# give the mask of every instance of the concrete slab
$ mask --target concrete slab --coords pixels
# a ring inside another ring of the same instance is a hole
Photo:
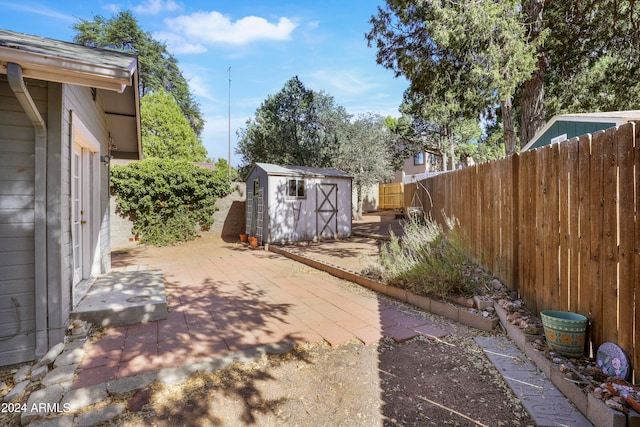
[[[134,271],[114,271],[97,279],[81,302],[71,314],[71,319],[81,319],[103,327],[128,325],[165,319],[167,315],[167,305],[165,293],[164,276],[162,270],[136,270]]]
[[[509,386],[518,397],[537,425],[541,427],[564,425],[569,425],[574,427],[593,426],[551,382],[542,372],[537,369],[512,341],[505,337],[476,337],[475,340],[506,381]]]
[[[102,401],[108,398],[109,396],[106,389],[106,384],[100,384],[80,389],[71,390],[65,394],[61,402],[64,408],[70,411],[78,410]]]
[[[130,377],[126,377],[112,381],[107,383],[107,392],[111,395],[119,395],[142,389],[150,385],[157,377],[157,372],[149,372]]]
[[[106,406],[97,410],[91,411],[77,416],[74,425],[76,427],[89,427],[105,423],[120,415],[125,409],[125,405],[120,404]]]

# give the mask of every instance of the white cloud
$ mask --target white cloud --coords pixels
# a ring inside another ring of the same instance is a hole
[[[206,43],[222,43],[240,45],[260,40],[288,40],[292,32],[298,25],[288,18],[282,16],[277,23],[271,23],[264,18],[253,16],[248,16],[232,22],[230,18],[215,11],[210,12],[198,12],[188,16],[184,15],[176,18],[170,18],[165,21],[171,30],[180,34],[189,39],[194,39]]]
[[[331,94],[335,92],[339,92],[343,94],[354,95],[361,95],[375,89],[379,88],[380,84],[366,79],[366,78],[359,76],[357,72],[353,71],[337,70],[318,70],[310,74],[310,77],[316,81],[313,85]]]
[[[206,47],[198,43],[192,43],[186,40],[182,37],[173,33],[161,32],[153,33],[153,38],[159,41],[166,43],[169,51],[173,54],[192,54],[203,53],[207,51]]]
[[[56,19],[64,20],[66,21],[73,22],[77,19],[70,15],[65,14],[57,12],[48,8],[44,6],[33,7],[26,5],[11,3],[0,2],[0,6],[12,9],[45,16]]]
[[[145,14],[154,15],[158,14],[162,12],[172,12],[181,9],[181,6],[172,0],[147,0],[146,2],[141,4],[138,6],[133,7],[133,11],[140,14]]]

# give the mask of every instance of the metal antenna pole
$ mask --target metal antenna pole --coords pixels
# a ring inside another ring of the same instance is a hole
[[[228,101],[228,175],[230,180],[231,174],[231,109],[230,105],[231,97],[231,67],[228,68],[229,78]]]

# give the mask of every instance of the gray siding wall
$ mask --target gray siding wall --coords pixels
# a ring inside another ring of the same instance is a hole
[[[35,180],[34,147],[35,132],[29,120],[10,89],[5,76],[0,76],[0,366],[33,359],[35,355],[35,316],[34,245],[34,184]],[[43,82],[26,81],[27,86],[43,118],[47,118],[47,85]]]
[[[62,126],[61,157],[62,161],[61,182],[61,241],[63,264],[62,262],[61,313],[62,317],[56,322],[67,324],[72,305],[71,295],[72,291],[73,264],[71,226],[71,153],[73,149],[73,120],[80,120],[100,143],[100,155],[108,152],[108,145],[109,137],[100,90],[94,100],[90,88],[68,85],[64,85],[62,95]],[[110,268],[109,203],[108,183],[109,177],[107,166],[99,162],[99,178],[98,182],[93,183],[92,194],[99,198],[98,211],[91,217],[95,219],[93,226],[91,250],[92,265],[91,272],[92,276],[106,273]]]
[[[80,120],[100,143],[99,155],[108,152],[109,137],[100,92],[94,101],[90,88],[27,80],[27,87],[47,125],[47,230],[46,241],[36,243],[34,234],[35,150],[35,133],[32,125],[10,89],[5,76],[0,76],[0,366],[36,359],[35,324],[36,305],[34,249],[36,244],[46,246],[47,313],[48,343],[50,347],[63,340],[69,321],[69,314],[72,308],[71,185],[71,161],[73,118]],[[98,162],[98,179],[92,183],[92,192],[98,199],[91,244],[92,276],[106,272],[110,269],[109,228],[108,167]]]

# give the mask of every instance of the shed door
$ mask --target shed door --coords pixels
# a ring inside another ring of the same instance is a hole
[[[316,185],[316,235],[320,238],[337,238],[337,233],[338,209],[337,184],[320,183]]]

